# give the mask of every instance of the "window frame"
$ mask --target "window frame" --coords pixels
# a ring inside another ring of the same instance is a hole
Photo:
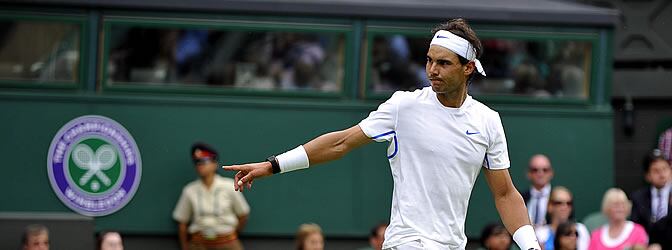
[[[280,97],[300,97],[333,99],[347,97],[357,82],[355,78],[356,73],[348,70],[354,62],[353,52],[355,44],[353,22],[345,20],[316,18],[294,18],[265,16],[207,15],[209,14],[183,15],[167,13],[144,13],[115,12],[104,14],[102,20],[101,40],[102,44],[100,51],[101,55],[99,61],[99,78],[96,84],[98,89],[105,93],[181,94],[210,95]],[[226,88],[203,85],[195,86],[179,86],[184,83],[177,82],[161,85],[147,84],[132,82],[116,85],[107,81],[108,73],[106,69],[109,62],[111,31],[113,25],[130,25],[136,27],[165,28],[181,29],[188,28],[197,28],[227,31],[290,32],[311,32],[343,35],[344,39],[343,63],[343,79],[339,90],[334,92],[321,92],[317,90],[284,90],[280,89],[266,90]]]
[[[601,58],[599,46],[604,36],[598,28],[581,28],[571,27],[567,28],[553,27],[539,27],[516,25],[483,25],[473,24],[473,28],[481,40],[486,39],[504,39],[528,41],[571,41],[588,42],[591,47],[590,64],[587,93],[586,98],[566,97],[559,97],[543,98],[531,96],[520,96],[491,94],[480,94],[475,97],[488,103],[507,104],[554,105],[561,106],[585,106],[597,104],[599,93],[606,83],[598,76],[599,68],[599,62]],[[373,38],[378,35],[391,35],[396,34],[419,37],[424,36],[431,37],[431,29],[437,24],[420,22],[404,23],[378,21],[371,21],[365,25],[366,38],[365,42],[363,68],[362,72],[363,76],[360,85],[360,94],[364,99],[381,101],[387,98],[394,92],[374,92],[371,87],[371,65]]]
[[[56,12],[52,11],[37,12],[33,11],[18,11],[4,10],[0,12],[0,20],[19,21],[56,22],[68,24],[74,24],[79,27],[79,38],[78,59],[76,76],[76,80],[72,82],[60,81],[44,81],[42,82],[34,80],[12,80],[0,79],[0,88],[27,89],[42,89],[65,90],[80,90],[84,88],[87,77],[88,71],[91,66],[86,63],[89,56],[88,40],[89,36],[89,23],[86,14],[82,13],[63,13],[63,11]]]

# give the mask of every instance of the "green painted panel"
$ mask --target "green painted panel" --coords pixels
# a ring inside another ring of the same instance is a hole
[[[170,216],[183,186],[197,177],[190,163],[189,148],[194,141],[201,140],[211,143],[219,149],[223,164],[259,161],[269,155],[282,152],[326,132],[349,127],[365,117],[377,104],[345,104],[341,106],[330,103],[306,100],[278,105],[274,103],[225,101],[215,102],[181,100],[177,101],[151,99],[140,101],[127,97],[118,99],[92,96],[75,96],[59,98],[0,97],[0,128],[1,134],[0,153],[5,162],[3,170],[7,180],[0,183],[0,190],[13,190],[0,197],[0,211],[35,211],[70,212],[52,192],[47,178],[46,157],[50,142],[60,127],[75,117],[92,114],[107,116],[122,124],[134,137],[140,149],[143,165],[142,181],[134,198],[125,208],[114,214],[94,219],[97,229],[118,229],[126,232],[172,234],[176,233],[176,225]],[[252,192],[244,193],[253,210],[245,233],[257,235],[292,235],[299,224],[306,222],[320,223],[328,235],[365,236],[370,226],[389,217],[392,187],[391,173],[385,156],[387,144],[377,143],[356,150],[341,160],[311,169],[257,181]],[[613,149],[611,111],[567,110],[527,110],[502,107],[501,112],[509,144],[514,181],[521,190],[528,185],[524,175],[528,156],[538,152],[545,152],[553,158],[556,171],[556,183],[575,189],[577,218],[598,209],[601,193],[612,184]],[[480,178],[472,196],[466,231],[471,236],[477,236],[483,224],[499,219],[484,178]]]

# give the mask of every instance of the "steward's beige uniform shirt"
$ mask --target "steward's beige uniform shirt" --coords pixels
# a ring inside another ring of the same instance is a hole
[[[243,216],[249,214],[250,208],[242,194],[233,190],[233,179],[215,175],[213,183],[210,189],[206,189],[206,187],[200,179],[192,182],[185,186],[173,212],[173,218],[180,223],[191,223],[188,228],[189,233],[214,231],[218,234],[226,234],[233,233],[238,223],[238,216]]]

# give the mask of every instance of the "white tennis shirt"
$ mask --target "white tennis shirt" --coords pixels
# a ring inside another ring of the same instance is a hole
[[[468,96],[460,108],[450,108],[442,105],[430,86],[413,92],[395,92],[392,97],[382,104],[366,118],[358,124],[367,136],[378,142],[386,141],[390,142],[387,152],[394,184],[390,223],[386,231],[383,248],[388,248],[419,239],[431,240],[442,249],[465,249],[467,241],[464,228],[468,204],[473,187],[481,167],[492,169],[506,169],[510,165],[505,135],[498,113]]]

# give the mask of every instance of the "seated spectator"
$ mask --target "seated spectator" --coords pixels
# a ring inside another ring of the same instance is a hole
[[[504,226],[498,223],[492,223],[485,226],[482,231],[480,241],[481,245],[481,249],[492,250],[506,250],[510,249],[512,243],[512,239],[510,235]]]
[[[632,205],[623,190],[616,188],[610,188],[605,194],[602,201],[602,211],[608,219],[608,224],[599,228],[592,232],[589,249],[594,250],[613,250],[630,248],[631,249],[646,249],[648,244],[648,235],[642,226],[626,219],[630,213]]]
[[[646,180],[648,185],[636,191],[631,195],[633,208],[630,219],[634,222],[643,226],[649,235],[652,224],[666,216],[671,209],[669,201],[671,186],[672,188],[672,170],[668,161],[664,158],[662,153],[659,149],[655,149],[652,153],[648,154],[644,161],[644,171]]]
[[[531,185],[529,189],[522,192],[521,194],[528,208],[528,212],[532,223],[536,228],[547,223],[545,216],[547,213],[547,206],[552,186],[551,184],[554,174],[550,158],[543,154],[535,154],[529,159],[527,177]]]
[[[577,250],[578,243],[577,241],[579,234],[577,228],[577,223],[570,221],[559,224],[557,228],[555,237],[554,242],[554,249],[559,250]]]
[[[49,237],[49,232],[46,226],[38,224],[31,224],[33,225],[28,225],[25,229],[23,234],[22,239],[23,250],[49,250],[50,246]]]
[[[557,235],[557,230],[559,225],[573,220],[574,213],[573,210],[573,198],[571,192],[566,187],[558,186],[552,189],[547,207],[547,220],[548,224],[537,228],[536,231],[540,244],[544,246],[545,250],[554,250],[554,240]],[[590,238],[590,233],[582,223],[574,223],[578,232],[578,236],[577,249],[582,250],[588,249]]]
[[[361,248],[357,250],[381,250],[384,240],[385,231],[388,225],[388,223],[380,223],[370,229],[369,240],[369,247]]]
[[[123,250],[124,248],[122,238],[119,232],[113,231],[104,231],[99,234],[98,239],[98,249],[101,250]]]
[[[296,250],[324,250],[324,238],[320,226],[316,224],[312,223],[302,224],[299,228],[296,235]]]

